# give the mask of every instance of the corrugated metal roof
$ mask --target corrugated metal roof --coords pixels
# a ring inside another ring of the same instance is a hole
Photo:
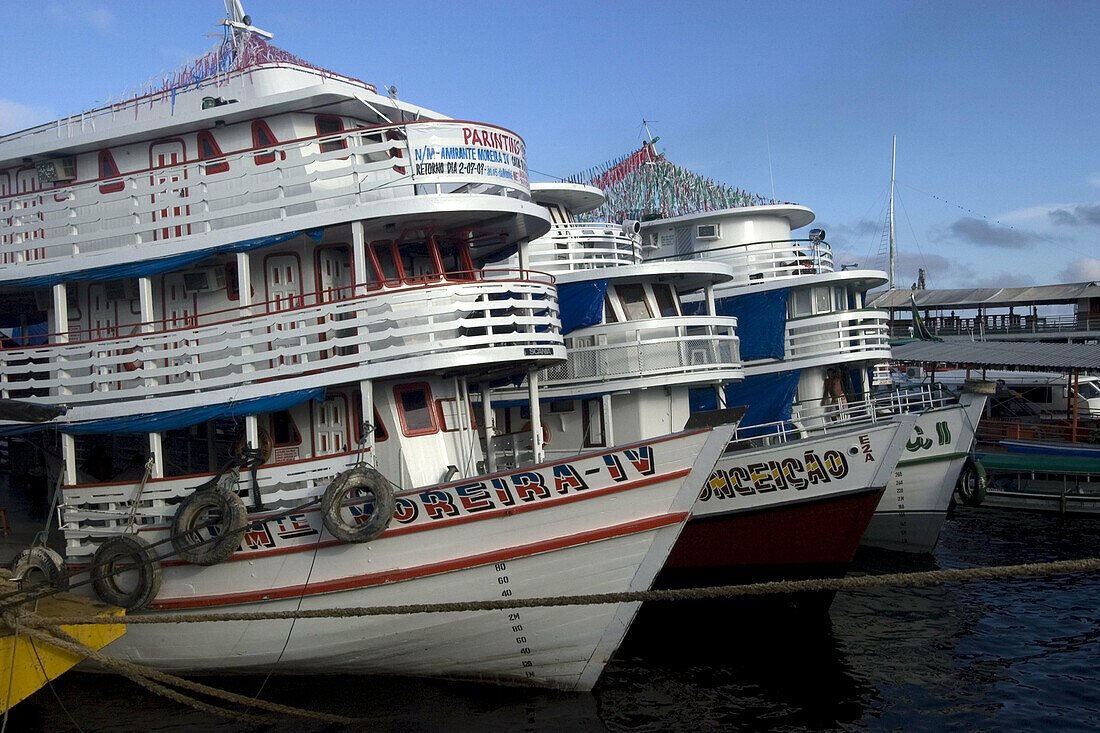
[[[1021,287],[906,290],[900,289],[889,290],[878,293],[869,293],[868,308],[908,308],[913,298],[919,308],[975,308],[979,306],[1000,307],[1070,303],[1081,298],[1100,298],[1100,286],[1093,282]]]
[[[914,341],[891,346],[893,358],[898,361],[913,362],[941,362],[1007,369],[1026,369],[1040,371],[1060,371],[1067,372],[1074,369],[1087,373],[1100,373],[1100,344],[1081,344],[991,341],[950,340],[946,341]]]

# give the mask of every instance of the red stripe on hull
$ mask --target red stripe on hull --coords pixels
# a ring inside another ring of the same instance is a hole
[[[881,489],[865,493],[777,507],[769,510],[742,513],[707,520],[693,519],[686,524],[664,567],[677,569],[831,563],[851,563],[882,494]]]
[[[239,604],[352,590],[394,582],[409,580],[552,551],[574,546],[662,528],[684,521],[686,514],[678,513],[657,516],[559,538],[536,542],[414,567],[348,577],[308,584],[216,595],[166,598],[155,601],[151,608],[165,610]]]

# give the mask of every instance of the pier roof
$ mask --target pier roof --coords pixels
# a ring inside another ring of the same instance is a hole
[[[1084,373],[1100,373],[1100,344],[1081,344],[960,340],[926,341],[917,340],[891,346],[892,355],[895,360],[905,362],[942,362],[979,367],[1000,369],[1069,372],[1074,370]]]
[[[909,308],[914,300],[918,308],[955,308],[1000,307],[1063,304],[1071,303],[1081,298],[1100,298],[1100,285],[1090,281],[1086,282],[1022,287],[989,288],[937,289],[911,290],[897,289],[869,294],[868,308]]]

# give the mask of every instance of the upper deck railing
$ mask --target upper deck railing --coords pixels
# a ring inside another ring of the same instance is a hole
[[[205,159],[147,168],[115,177],[81,181],[69,185],[0,197],[0,282],[24,279],[30,276],[128,263],[207,249],[260,236],[370,217],[372,204],[398,199],[445,194],[485,194],[530,200],[524,162],[517,167],[475,160],[449,166],[437,160],[431,167],[412,159],[417,151],[408,138],[458,137],[474,123],[427,120],[407,123],[371,126],[335,133],[305,137],[271,146],[247,148]]]
[[[530,254],[532,266],[544,271],[555,272],[582,270],[642,262],[640,238],[624,231],[622,226],[609,223],[555,223],[547,234],[530,243]]]
[[[507,362],[553,361],[564,356],[553,276],[525,271],[480,271],[450,275],[469,279],[428,282],[415,286],[353,294],[352,288],[314,293],[293,300],[283,300],[134,326],[128,335],[115,328],[50,335],[46,344],[0,349],[0,396],[85,408],[80,419],[100,418],[104,410],[132,400],[129,409],[147,413],[240,397],[235,391],[246,389],[261,397],[307,386],[338,384],[358,379]]]
[[[831,312],[787,321],[785,341],[785,360],[806,359],[821,357],[835,357],[839,359],[890,358],[889,336],[886,327],[887,315],[884,311],[860,309]]]
[[[932,316],[923,319],[923,323],[934,336],[962,336],[981,340],[988,337],[1021,339],[1058,337],[1078,334],[1095,336],[1100,333],[1100,315],[1033,316],[1029,314],[987,314],[980,317]],[[910,336],[911,319],[890,321],[891,334],[895,339]]]
[[[549,391],[564,388],[615,390],[636,387],[648,379],[660,384],[740,379],[743,375],[735,329],[737,318],[717,316],[681,316],[649,319],[589,327],[566,337],[567,357],[566,362],[547,367],[540,373],[542,385]]]
[[[670,259],[711,259],[730,265],[734,273],[734,278],[726,287],[747,285],[808,275],[834,272],[834,266],[831,246],[825,242],[817,242],[806,239],[789,239],[754,242],[710,248],[687,255],[675,255],[651,259],[655,261]]]

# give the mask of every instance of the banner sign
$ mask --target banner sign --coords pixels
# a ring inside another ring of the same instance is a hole
[[[524,141],[513,133],[497,128],[470,123],[441,122],[409,124],[406,129],[412,164],[412,177],[415,183],[444,183],[469,182],[496,185],[508,184],[529,189],[528,171]]]

